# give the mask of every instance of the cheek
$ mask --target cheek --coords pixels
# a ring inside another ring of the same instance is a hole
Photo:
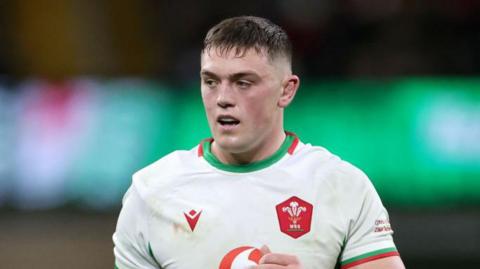
[[[207,102],[208,96],[208,92],[202,88],[201,91],[201,97],[204,104],[208,103]]]
[[[207,91],[203,90],[201,92],[202,101],[204,105],[207,109],[211,107],[213,103],[212,102],[214,101],[214,97],[211,91]]]
[[[250,116],[254,125],[259,126],[271,123],[276,112],[277,108],[277,100],[270,95],[265,94],[265,95],[259,97],[249,101],[247,109]]]
[[[207,115],[207,119],[210,120],[211,116],[211,115],[213,112],[214,103],[212,103],[212,98],[211,94],[205,94],[203,91],[202,93],[202,100],[204,107],[205,110]]]

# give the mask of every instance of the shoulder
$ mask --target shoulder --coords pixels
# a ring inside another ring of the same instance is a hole
[[[197,154],[198,146],[190,150],[177,150],[163,157],[133,174],[132,184],[142,197],[159,189],[163,189],[174,183],[180,179],[190,174],[200,172],[203,166],[202,166]]]
[[[317,178],[321,178],[328,181],[333,186],[337,188],[357,188],[361,186],[366,187],[372,184],[366,174],[360,169],[354,165],[331,152],[325,148],[320,146],[313,146],[310,144],[305,144],[301,143],[292,158],[292,164],[303,170],[313,174]]]
[[[166,155],[154,162],[141,169],[134,174],[134,177],[147,179],[161,175],[163,176],[167,176],[176,174],[180,172],[177,168],[186,168],[190,167],[194,165],[198,158],[196,154],[196,148],[189,150],[180,150],[174,151]]]
[[[306,145],[298,150],[297,163],[307,163],[307,165],[301,168],[305,171],[308,171],[309,175],[303,174],[305,177],[311,175],[318,185],[319,191],[321,190],[324,195],[326,190],[331,197],[336,197],[335,199],[343,215],[353,219],[357,216],[363,206],[368,206],[374,204],[381,208],[381,203],[377,193],[372,183],[366,174],[360,169],[351,163],[334,154],[322,147]]]

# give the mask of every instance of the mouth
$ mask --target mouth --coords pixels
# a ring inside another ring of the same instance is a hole
[[[239,120],[234,117],[227,115],[222,115],[217,118],[217,121],[221,126],[226,127],[233,127],[239,124],[240,122]]]

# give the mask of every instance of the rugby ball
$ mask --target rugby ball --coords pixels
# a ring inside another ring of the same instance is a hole
[[[260,259],[263,255],[260,249],[254,247],[248,246],[243,246],[234,249],[227,253],[223,258],[220,264],[219,269],[248,269],[255,265],[258,265]]]

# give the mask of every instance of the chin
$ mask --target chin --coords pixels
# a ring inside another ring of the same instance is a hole
[[[219,148],[220,148],[224,151],[231,153],[240,153],[244,151],[245,151],[245,144],[243,140],[236,136],[222,135],[218,135],[214,138]]]

